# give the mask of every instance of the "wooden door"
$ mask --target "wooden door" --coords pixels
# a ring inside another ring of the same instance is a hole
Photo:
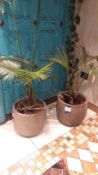
[[[11,6],[5,1],[5,14],[0,14],[0,18],[4,21],[4,25],[0,29],[0,55],[5,55],[9,56],[13,55],[17,56],[21,54],[24,59],[29,58],[34,62],[40,67],[48,63],[48,58],[50,55],[54,55],[56,48],[61,47],[64,45],[68,31],[68,0],[15,0],[14,4],[15,10],[13,13]],[[5,119],[5,114],[10,113],[12,109],[12,105],[14,101],[20,98],[25,94],[24,87],[19,85],[15,81],[5,82],[2,80],[0,80],[0,122],[2,123]],[[55,95],[64,88],[65,82],[65,76],[66,76],[64,71],[61,67],[56,65],[53,69],[53,75],[50,79],[43,82],[34,82],[35,91],[37,96],[42,99],[47,99]],[[12,17],[15,11],[15,19]],[[36,50],[34,49],[36,45]]]

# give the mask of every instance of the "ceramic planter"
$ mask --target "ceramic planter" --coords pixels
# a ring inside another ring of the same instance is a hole
[[[62,100],[61,101],[61,97],[60,99],[61,92],[58,96],[56,109],[57,111],[57,117],[59,121],[63,124],[67,126],[77,126],[81,124],[81,123],[84,119],[86,115],[87,111],[88,103],[85,97],[81,94],[82,98],[84,98],[84,103],[75,105],[73,105],[66,103]]]
[[[43,103],[43,109],[42,107],[40,111],[39,109],[36,113],[32,114],[23,114],[16,110],[18,109],[15,108],[15,104],[19,102],[17,102],[15,103],[13,107],[13,111],[12,113],[14,125],[16,132],[21,135],[25,137],[32,137],[38,135],[40,133],[44,126],[46,121],[46,104],[43,102],[41,100],[41,103]]]

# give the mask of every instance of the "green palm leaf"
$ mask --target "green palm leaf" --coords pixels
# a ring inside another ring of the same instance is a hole
[[[26,68],[24,67],[29,67],[34,68],[34,63],[33,65],[30,61],[23,59],[22,59],[18,57],[19,58],[11,56],[9,57],[2,56],[0,59],[0,61],[5,60],[9,60],[13,62],[14,63],[18,64],[23,67]]]
[[[49,64],[43,67],[37,71],[32,73],[33,78],[36,79],[36,78],[40,80],[44,80],[48,78],[49,78],[50,75],[52,71],[51,69],[52,65],[52,63]]]
[[[61,49],[58,49],[55,57],[52,58],[52,57],[48,59],[55,63],[62,65],[66,70],[69,70],[69,64],[67,55],[64,49],[60,50]]]
[[[4,78],[4,80],[7,80],[15,78],[25,85],[30,83],[34,80],[44,80],[48,78],[51,72],[51,68],[52,64],[49,64],[38,70],[34,72],[24,69],[21,68],[20,64],[14,61],[14,63],[12,60],[8,59],[0,59],[0,76]]]
[[[20,68],[20,65],[11,61],[12,60],[6,59],[2,60],[4,59],[2,57],[0,60],[0,77],[5,77],[5,79],[13,79],[15,75],[14,72],[14,70]]]

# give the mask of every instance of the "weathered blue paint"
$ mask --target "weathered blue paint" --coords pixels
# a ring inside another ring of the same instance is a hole
[[[40,67],[48,63],[48,56],[54,54],[57,47],[63,46],[65,42],[66,36],[68,32],[68,4],[69,0],[40,0],[40,8],[38,9],[39,5],[39,0],[15,0],[15,6],[16,20],[17,26],[19,33],[19,39],[22,55],[24,59],[27,57],[31,59],[33,62],[33,54],[35,42],[35,38],[37,25],[38,25],[37,48],[35,55],[36,56],[35,63]],[[0,55],[15,55],[15,56],[19,55],[19,50],[17,47],[16,29],[13,20],[11,7],[5,1],[5,14],[0,14],[0,18],[2,18],[4,22],[4,26],[0,28]],[[11,112],[13,102],[23,96],[25,92],[24,91],[24,87],[16,83],[15,81],[7,82],[0,80],[0,123],[4,122],[5,118],[5,114],[7,114]],[[53,70],[53,75],[55,76],[50,79],[43,82],[34,82],[34,87],[36,91],[37,96],[42,99],[45,99],[55,95],[59,92],[58,91],[64,88],[65,73],[63,69],[59,66],[55,66]],[[36,26],[36,23],[38,19],[38,11],[39,9],[39,22]]]

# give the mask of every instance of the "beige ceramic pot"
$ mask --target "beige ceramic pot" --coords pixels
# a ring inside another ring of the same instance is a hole
[[[45,103],[41,101],[42,105],[43,103],[43,108],[39,111],[35,112],[37,113],[31,114],[23,114],[18,111],[17,110],[15,107],[15,105],[17,102],[14,104],[13,109],[12,115],[13,117],[14,126],[17,133],[25,137],[32,137],[38,135],[40,133],[44,126],[46,121],[46,105]]]
[[[60,95],[61,97],[61,92],[58,96],[56,110],[57,108],[57,117],[59,121],[63,124],[67,126],[77,126],[81,124],[81,123],[84,119],[86,115],[87,111],[88,103],[85,97],[81,94],[82,98],[84,99],[84,103],[75,105],[73,105],[66,103],[62,100],[61,101]]]

